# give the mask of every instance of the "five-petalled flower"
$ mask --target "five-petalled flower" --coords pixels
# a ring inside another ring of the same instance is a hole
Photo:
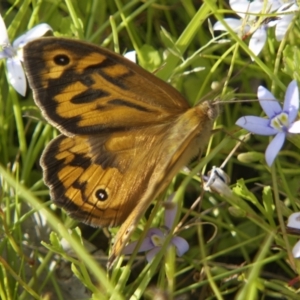
[[[17,38],[11,45],[9,40],[6,27],[1,15],[0,16],[0,59],[6,58],[7,71],[8,73],[8,80],[13,87],[17,92],[23,96],[25,96],[27,84],[25,74],[22,65],[22,48],[26,43],[42,36],[48,31],[53,30],[49,25],[44,23],[36,26],[23,35]]]
[[[146,257],[147,261],[151,262],[155,256],[161,249],[163,245],[167,235],[169,234],[170,230],[173,226],[178,209],[178,205],[174,202],[166,201],[165,212],[165,220],[164,227],[160,229],[158,228],[150,228],[138,251],[139,252],[146,252],[147,250]],[[168,247],[175,246],[176,250],[176,254],[180,257],[189,250],[189,245],[186,240],[181,237],[173,236]],[[123,249],[122,254],[132,254],[138,242],[139,241],[135,241],[130,243]]]
[[[235,124],[255,134],[268,136],[275,135],[275,138],[271,141],[266,150],[265,155],[267,164],[271,166],[275,158],[282,147],[288,133],[300,133],[300,121],[294,122],[298,114],[299,102],[299,91],[296,80],[293,80],[289,85],[286,92],[283,109],[273,95],[265,88],[260,85],[257,92],[260,105],[268,117],[268,119],[255,116],[245,116],[238,119]]]
[[[275,30],[275,34],[277,41],[281,41],[283,38],[294,16],[295,12],[299,10],[298,6],[293,0],[286,3],[280,0],[272,0],[264,1],[256,0],[252,1],[246,0],[230,0],[229,2],[231,7],[242,19],[230,18],[225,18],[224,22],[242,38],[252,35],[249,42],[249,48],[256,56],[260,53],[266,42],[267,38],[267,29],[276,26]],[[227,31],[226,27],[219,21],[215,23],[213,30]],[[276,12],[276,17],[269,17],[261,18],[259,14],[268,14]]]

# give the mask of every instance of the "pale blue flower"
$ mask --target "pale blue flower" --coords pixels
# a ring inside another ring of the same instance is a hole
[[[255,116],[245,116],[238,119],[235,124],[255,134],[268,136],[275,135],[274,139],[270,143],[267,148],[265,155],[267,164],[271,166],[278,153],[282,147],[288,133],[300,133],[300,121],[294,122],[298,114],[299,102],[299,91],[296,80],[293,80],[289,85],[286,92],[283,108],[280,105],[274,96],[266,88],[259,86],[257,95],[261,106],[268,118],[263,118]]]
[[[9,40],[6,27],[1,15],[0,16],[0,59],[6,59],[6,63],[8,75],[8,80],[13,87],[17,92],[23,96],[25,96],[27,86],[25,74],[22,65],[22,48],[26,43],[44,35],[48,31],[53,29],[47,24],[41,24],[36,26],[23,35],[17,38],[11,45]]]
[[[146,257],[147,261],[151,262],[155,256],[161,249],[164,243],[165,239],[173,225],[178,209],[178,205],[174,202],[166,201],[165,212],[165,220],[164,227],[160,229],[158,228],[150,228],[138,251],[139,252],[146,252],[147,250]],[[181,237],[173,236],[170,242],[169,246],[175,246],[177,256],[181,256],[189,250],[189,245],[186,240]],[[122,254],[132,254],[137,245],[138,241],[133,241],[135,242],[130,243],[123,249]]]

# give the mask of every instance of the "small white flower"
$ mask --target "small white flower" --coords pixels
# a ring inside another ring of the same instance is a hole
[[[272,0],[264,1],[256,0],[252,1],[244,0],[230,0],[229,2],[231,7],[242,19],[226,18],[224,20],[231,29],[237,33],[239,37],[244,38],[250,35],[252,35],[249,42],[249,48],[256,56],[260,53],[266,42],[267,38],[267,29],[276,26],[275,32],[276,38],[279,42],[282,40],[293,18],[296,11],[298,11],[298,7],[294,0],[288,3],[278,0]],[[266,17],[263,21],[257,14],[276,12],[279,14],[274,18],[270,18]],[[214,30],[227,31],[226,27],[219,21],[213,27]],[[257,24],[259,19],[261,24]]]
[[[6,59],[6,62],[8,74],[8,80],[13,87],[17,92],[23,96],[25,96],[27,84],[25,74],[21,62],[23,60],[22,53],[22,48],[26,43],[44,35],[48,31],[53,29],[49,25],[44,23],[36,26],[23,35],[17,38],[11,46],[8,36],[7,31],[5,24],[1,15],[0,16],[0,59]]]
[[[229,177],[221,168],[213,166],[212,170],[208,172],[208,176],[203,176],[204,184],[204,190],[207,191],[211,192],[215,192],[219,194],[231,194],[231,191],[228,185],[230,183],[230,179]]]

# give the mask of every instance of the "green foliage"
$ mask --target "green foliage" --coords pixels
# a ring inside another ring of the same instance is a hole
[[[151,263],[147,263],[143,253],[121,258],[109,272],[106,265],[111,246],[111,237],[115,236],[117,229],[101,229],[97,231],[72,221],[64,212],[56,208],[50,200],[48,188],[43,184],[43,177],[39,163],[41,153],[50,140],[58,134],[43,118],[35,104],[30,89],[23,98],[8,84],[5,60],[0,60],[0,294],[1,299],[154,299],[160,296],[164,299],[299,299],[299,281],[289,287],[289,282],[300,273],[300,264],[292,255],[291,250],[297,239],[286,231],[285,223],[290,214],[299,210],[300,144],[299,135],[290,135],[272,167],[266,166],[264,154],[270,137],[249,135],[233,124],[239,117],[247,115],[263,115],[256,96],[258,85],[266,86],[282,103],[288,83],[295,78],[300,83],[299,67],[300,61],[299,17],[294,20],[285,38],[279,43],[274,37],[273,28],[269,29],[268,40],[261,54],[252,61],[248,44],[249,38],[241,39],[232,31],[221,37],[229,40],[222,44],[219,38],[212,35],[211,25],[227,16],[231,11],[226,1],[132,0],[128,1],[88,0],[84,1],[32,0],[0,2],[0,11],[7,27],[10,41],[39,23],[48,23],[53,29],[53,35],[85,40],[121,53],[135,49],[141,66],[179,89],[191,105],[202,99],[222,102],[222,111],[215,125],[216,129],[201,162],[195,159],[191,173],[183,171],[175,178],[167,190],[167,195],[176,192],[175,201],[179,202],[181,209],[177,219],[184,221],[175,233],[189,241],[190,249],[183,257],[178,258],[173,248],[167,250],[167,244]],[[230,193],[220,195],[202,190],[202,174],[214,165],[221,166],[226,159],[224,169],[231,178]],[[138,239],[145,234],[145,228],[161,226],[164,222],[162,205],[158,201],[145,214],[131,239]],[[199,196],[201,205],[189,209]],[[167,199],[163,194],[158,200]],[[172,238],[169,233],[167,242]]]

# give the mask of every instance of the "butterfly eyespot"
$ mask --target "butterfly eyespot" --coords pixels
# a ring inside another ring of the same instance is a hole
[[[63,54],[58,54],[60,55],[56,55],[54,58],[54,61],[56,65],[65,66],[69,64],[70,60],[70,59],[67,55]]]
[[[96,190],[95,194],[96,198],[100,201],[104,201],[108,199],[108,194],[106,190],[102,188],[100,188]]]
[[[89,224],[99,226],[114,226],[121,225],[108,264],[110,268],[115,258],[121,254],[124,243],[128,241],[142,214],[162,189],[189,159],[197,155],[196,145],[202,146],[209,138],[213,122],[218,112],[218,106],[205,101],[191,109],[183,97],[172,87],[152,74],[129,62],[124,58],[99,47],[79,41],[53,37],[30,42],[24,48],[24,62],[34,94],[35,100],[51,124],[55,125],[62,134],[53,140],[43,152],[42,163],[45,181],[58,204],[66,209],[73,216]],[[159,180],[166,177],[167,182],[163,183]],[[217,179],[222,175],[216,173]],[[132,187],[133,182],[139,186]]]

